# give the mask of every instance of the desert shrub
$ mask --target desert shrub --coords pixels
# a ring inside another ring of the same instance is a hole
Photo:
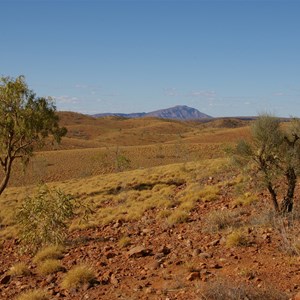
[[[239,210],[233,211],[227,210],[224,210],[220,211],[214,211],[209,214],[205,220],[204,231],[211,232],[213,233],[222,230],[232,227],[238,227],[239,225],[239,221],[238,216],[240,215],[240,211]]]
[[[168,224],[172,225],[186,222],[188,220],[189,216],[189,214],[184,210],[182,210],[178,209],[174,211],[167,219]]]
[[[59,259],[63,257],[64,247],[59,245],[50,245],[52,246],[48,246],[42,249],[38,252],[36,254],[33,259],[34,264],[35,263],[38,263],[48,259]]]
[[[60,261],[55,259],[46,259],[39,264],[37,268],[38,273],[42,275],[46,275],[54,273],[59,271],[63,269]]]
[[[91,283],[95,278],[95,274],[94,272],[89,266],[85,265],[78,265],[68,271],[64,278],[62,282],[62,287],[66,289],[75,288],[79,287],[87,283]]]
[[[30,270],[29,270],[27,265],[23,262],[19,262],[15,264],[10,268],[10,269],[8,273],[13,276],[17,276],[28,275],[30,274]]]
[[[49,300],[50,298],[46,293],[46,292],[40,289],[35,289],[37,290],[33,290],[27,291],[19,295],[16,299],[17,300]]]
[[[283,293],[280,292],[275,289],[271,288],[267,289],[259,289],[249,286],[242,284],[238,284],[235,282],[230,282],[220,279],[216,281],[208,283],[204,287],[201,295],[199,300],[246,300],[244,299],[253,300],[275,300],[273,299],[280,300],[286,300],[290,298]]]
[[[26,197],[23,203],[17,214],[17,221],[20,229],[19,231],[19,235],[22,242],[28,249],[35,250],[44,245],[55,244],[61,244],[64,240],[66,233],[67,223],[74,215],[74,205],[72,201],[72,196],[55,189],[51,190],[46,186],[42,186],[35,197]]]
[[[246,233],[239,229],[232,232],[227,236],[226,240],[226,244],[228,247],[241,246],[247,246],[249,243],[248,237],[247,237]]]

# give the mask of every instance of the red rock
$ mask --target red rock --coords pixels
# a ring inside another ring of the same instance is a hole
[[[11,278],[11,275],[4,275],[0,280],[0,284],[8,284]]]
[[[199,279],[200,277],[200,273],[198,272],[192,272],[187,276],[187,280],[190,281],[192,281],[196,279]]]
[[[129,250],[127,254],[129,256],[127,257],[131,257],[135,258],[147,256],[152,254],[152,250],[148,249],[147,249],[143,246],[137,246]]]

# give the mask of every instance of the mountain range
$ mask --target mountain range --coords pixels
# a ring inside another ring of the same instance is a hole
[[[202,119],[208,119],[213,118],[210,116],[205,114],[194,108],[189,107],[184,105],[179,105],[177,106],[165,109],[158,110],[146,113],[147,112],[137,113],[132,113],[128,114],[120,113],[105,113],[95,114],[92,116],[97,117],[116,116],[120,117],[129,118],[154,117],[166,119],[189,120]]]

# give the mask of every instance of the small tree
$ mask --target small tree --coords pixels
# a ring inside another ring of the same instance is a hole
[[[23,163],[27,163],[32,155],[35,147],[43,145],[46,137],[52,135],[58,143],[67,132],[66,128],[60,128],[58,122],[59,120],[56,114],[56,108],[50,98],[37,97],[28,87],[23,76],[20,76],[15,79],[8,77],[0,77],[0,162],[3,173],[2,182],[0,179],[0,196],[6,188],[10,178],[13,162],[17,159],[21,159]]]
[[[279,119],[269,115],[261,115],[254,123],[251,128],[252,138],[252,142],[247,142],[243,140],[238,143],[235,153],[235,159],[241,166],[250,166],[250,169],[254,172],[257,179],[261,181],[268,190],[270,194],[275,211],[284,213],[291,212],[293,208],[294,197],[294,193],[300,168],[300,121],[295,119],[291,123],[289,130],[284,130],[280,124]],[[276,184],[284,181],[286,184],[286,189],[280,206],[278,199],[278,188]]]

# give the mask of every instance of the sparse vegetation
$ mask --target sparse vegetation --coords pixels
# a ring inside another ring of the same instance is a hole
[[[33,259],[34,264],[35,263],[39,263],[44,261],[48,259],[61,259],[63,256],[64,251],[64,247],[59,245],[52,245],[44,248],[37,252]]]
[[[95,275],[94,271],[89,267],[91,266],[83,265],[84,264],[73,267],[71,270],[70,269],[67,273],[64,278],[62,282],[62,287],[65,289],[76,288],[81,286],[85,284],[91,283],[95,279]]]
[[[60,261],[55,259],[47,259],[41,262],[40,262],[37,268],[38,273],[42,275],[46,275],[54,273],[63,270],[62,265]]]
[[[23,276],[30,275],[31,272],[30,271],[27,265],[23,262],[19,262],[15,264],[10,268],[10,269],[8,273],[13,276]]]
[[[49,300],[50,298],[44,290],[38,289],[34,289],[36,290],[30,290],[23,293],[19,295],[16,299],[17,300]]]
[[[229,247],[243,246],[247,246],[249,244],[249,240],[247,234],[243,231],[244,230],[238,229],[233,231],[227,236],[226,241],[226,246]]]
[[[74,215],[74,205],[72,201],[73,197],[64,193],[61,191],[56,189],[50,190],[47,186],[43,186],[39,190],[37,195],[33,197],[27,197],[19,210],[17,214],[17,219],[20,229],[19,233],[21,240],[26,247],[33,250],[45,245],[57,244],[62,244],[66,235],[67,223]]]

